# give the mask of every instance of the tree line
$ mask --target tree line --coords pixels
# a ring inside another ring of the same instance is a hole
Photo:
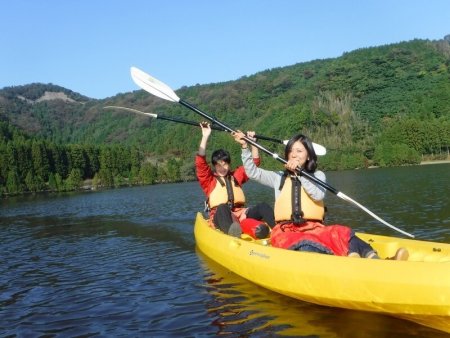
[[[158,156],[140,147],[115,144],[106,145],[78,144],[63,145],[39,139],[29,138],[5,122],[0,122],[0,195],[6,196],[30,192],[48,191],[53,192],[152,184],[166,182],[176,182],[194,180],[193,150],[186,153],[167,151],[164,156]],[[328,148],[327,155],[319,158],[319,164],[322,170],[338,170],[360,168],[366,168],[370,166],[392,166],[418,164],[425,157],[436,159],[448,159],[450,140],[450,118],[444,118],[424,120],[405,118],[386,119],[381,133],[373,134],[366,123],[353,114],[341,114],[337,123],[323,128],[307,130],[306,134],[311,136],[313,140],[321,139]],[[229,149],[232,154],[234,167],[239,165],[239,148],[227,134],[221,133],[214,137],[209,147],[209,151],[221,147]],[[278,162],[266,159],[263,166],[270,168],[279,168]]]
[[[116,187],[130,185],[152,184],[162,182],[176,182],[181,180],[181,161],[173,157],[166,161],[152,159],[136,146],[131,147],[119,145],[96,145],[80,144],[60,145],[43,140],[33,139],[28,138],[16,131],[5,122],[0,122],[0,191],[3,196],[32,192],[47,191],[54,192],[78,190],[83,188],[83,184],[90,183],[85,188],[91,189]],[[188,177],[185,171],[184,177]],[[193,175],[191,170],[191,180]]]

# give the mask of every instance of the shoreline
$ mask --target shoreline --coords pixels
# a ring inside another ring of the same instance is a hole
[[[450,163],[450,159],[446,160],[429,160],[421,161],[421,162],[417,164],[399,165],[400,166],[409,166],[420,165],[424,165],[443,164],[448,164]],[[380,166],[370,166],[366,168],[369,169],[373,169],[380,168]],[[383,168],[395,167],[397,166],[387,166]]]
[[[124,187],[129,187],[134,185],[127,185],[125,184],[121,186],[105,187],[95,187],[92,183],[92,179],[85,179],[82,183],[79,189],[72,190],[68,191],[51,191],[47,190],[32,192],[28,191],[10,195],[8,194],[0,194],[0,199],[10,198],[11,197],[16,196],[31,195],[43,193],[60,193],[64,192],[91,191],[113,189]],[[418,164],[414,165],[422,165],[445,164],[450,164],[450,159],[445,160],[430,160],[422,161]],[[188,182],[195,181],[195,179],[191,180],[182,181],[174,182],[156,182],[152,184],[138,184],[134,186],[154,185],[163,184],[169,183],[169,184],[173,183]],[[375,169],[380,168],[379,166],[370,166],[364,169]],[[351,170],[358,170],[363,168],[348,169]],[[383,168],[389,168],[388,166]]]
[[[439,164],[443,164],[450,163],[450,160],[433,160],[429,161],[424,161],[420,162],[419,166],[420,165],[424,165]]]

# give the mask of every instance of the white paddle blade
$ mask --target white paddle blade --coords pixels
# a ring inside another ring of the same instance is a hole
[[[143,115],[146,115],[155,118],[157,118],[157,114],[148,113],[144,112],[134,109],[125,107],[117,106],[105,106],[104,109],[114,109],[130,111],[136,113]]]
[[[174,102],[179,102],[180,99],[171,88],[162,82],[153,77],[139,69],[135,67],[131,67],[131,76],[134,82],[142,89],[150,93],[151,94],[163,99]]]
[[[312,144],[315,152],[317,154],[315,155],[322,156],[326,154],[326,152],[327,152],[325,147],[319,144],[317,144],[313,142]]]
[[[315,152],[317,156],[322,156],[326,154],[326,152],[327,152],[325,147],[319,144],[312,142],[313,147]],[[288,140],[283,140],[283,144],[286,145],[290,141]]]

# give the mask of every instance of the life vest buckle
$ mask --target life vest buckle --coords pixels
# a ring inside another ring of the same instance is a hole
[[[204,203],[204,211],[205,213],[209,213],[211,209],[210,208],[207,200],[205,200]]]

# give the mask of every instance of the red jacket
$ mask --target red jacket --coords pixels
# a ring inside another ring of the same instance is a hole
[[[201,156],[197,154],[195,160],[196,175],[202,189],[207,197],[209,197],[209,195],[214,189],[217,182],[216,178],[217,174],[213,172],[211,168],[207,162],[205,156]],[[235,179],[240,186],[241,186],[250,179],[248,177],[246,174],[243,166],[240,166],[230,173]],[[260,158],[254,159],[255,165],[260,166]]]

